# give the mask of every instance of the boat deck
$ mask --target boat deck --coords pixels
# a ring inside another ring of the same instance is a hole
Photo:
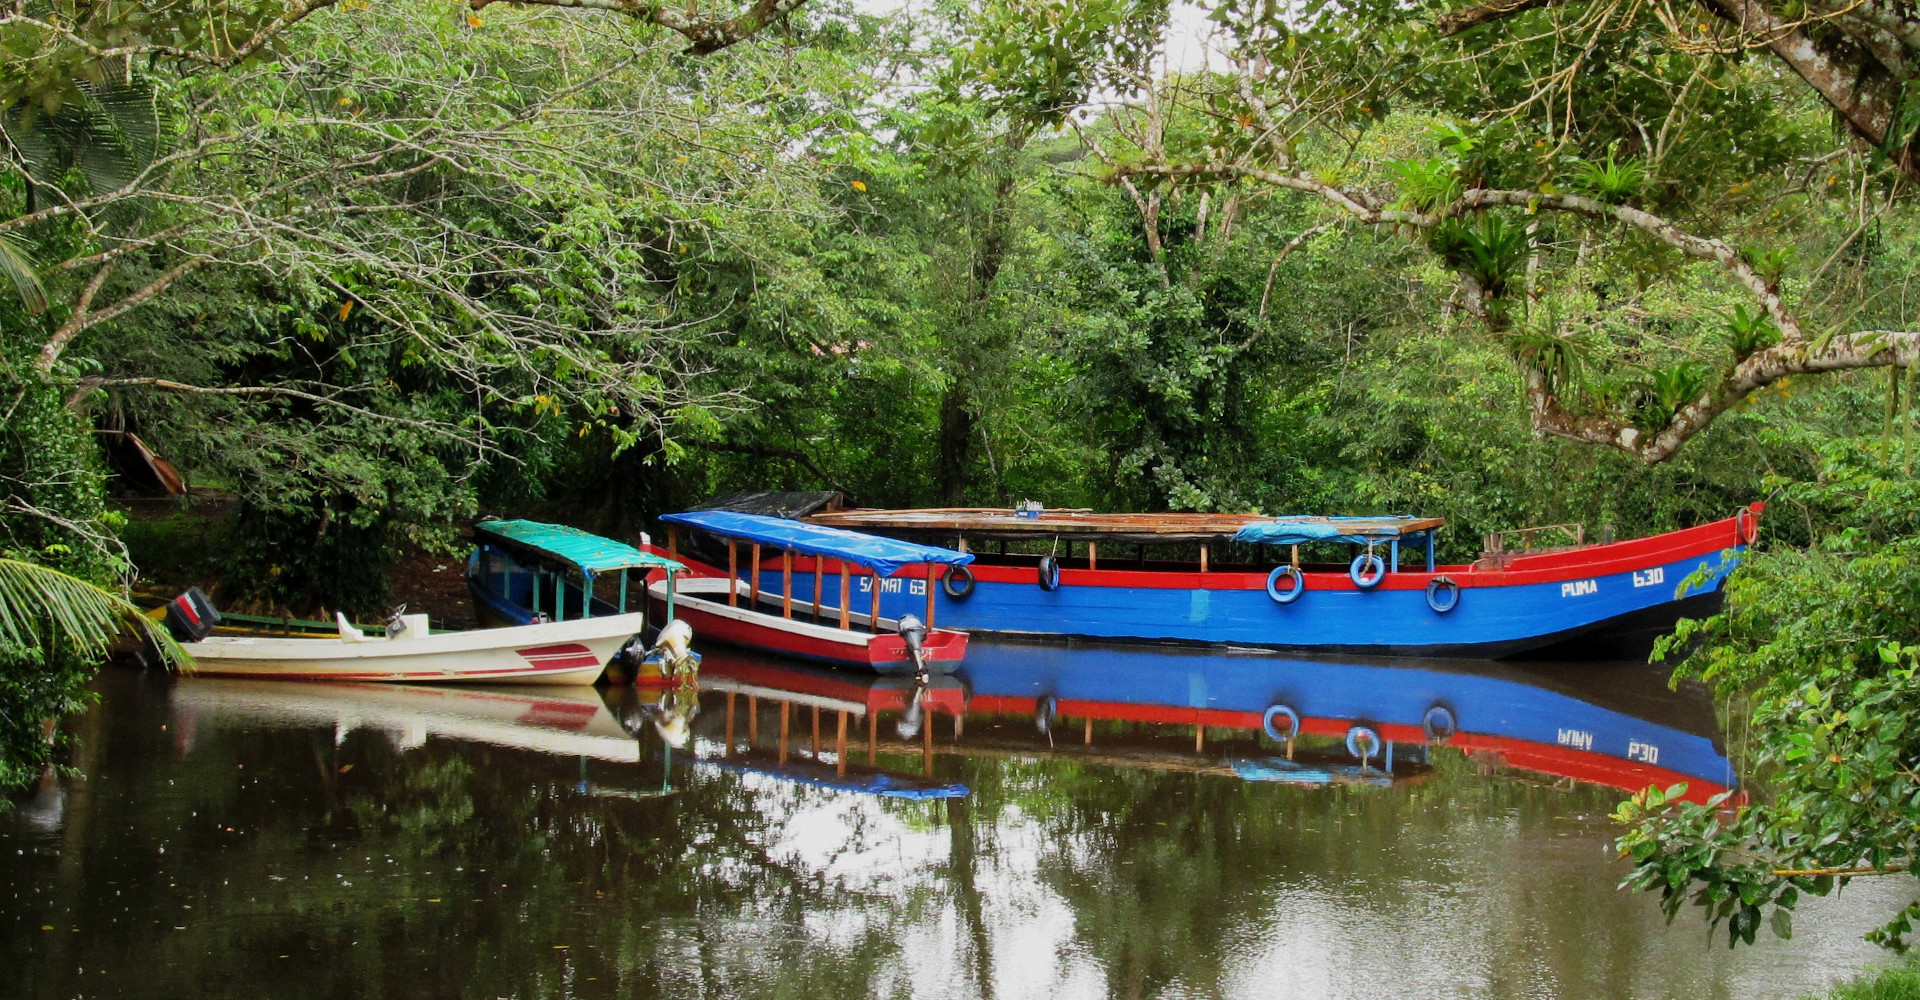
[[[1006,508],[869,509],[854,508],[812,514],[804,520],[826,526],[881,533],[917,532],[932,535],[957,534],[986,539],[1057,539],[1065,541],[1112,541],[1151,544],[1205,543],[1227,539],[1248,525],[1274,521],[1272,517],[1256,514],[1189,513],[1097,513],[1085,510],[1046,510],[1036,517],[1022,516]],[[1375,519],[1346,519],[1344,525],[1354,533],[1403,536],[1443,526],[1445,519],[1382,517]]]

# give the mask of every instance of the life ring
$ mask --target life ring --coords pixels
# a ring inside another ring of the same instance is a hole
[[[1453,713],[1448,707],[1436,704],[1428,709],[1422,720],[1422,731],[1430,742],[1438,742],[1450,738],[1457,730],[1457,723]]]
[[[1044,695],[1036,699],[1034,718],[1034,723],[1037,731],[1042,734],[1049,734],[1051,725],[1057,713],[1057,702],[1053,695]]]
[[[1300,730],[1300,720],[1298,714],[1291,707],[1281,704],[1274,704],[1267,709],[1263,717],[1263,727],[1267,736],[1276,741],[1283,742],[1296,736]],[[1277,719],[1286,719],[1287,727],[1283,732],[1274,725]]]
[[[1382,742],[1379,734],[1364,726],[1356,726],[1347,731],[1347,752],[1363,760],[1380,756],[1380,751],[1386,748],[1386,743]],[[1364,753],[1360,753],[1362,742],[1371,744],[1371,748]]]
[[[1269,597],[1275,602],[1283,605],[1293,603],[1304,593],[1305,583],[1303,574],[1294,566],[1286,565],[1275,568],[1269,575],[1266,582],[1266,590]],[[1283,578],[1291,578],[1292,584],[1290,589],[1283,591],[1278,588],[1278,583]]]
[[[1387,572],[1386,562],[1373,552],[1363,552],[1352,561],[1349,572],[1350,578],[1356,586],[1362,589],[1370,589],[1378,585],[1384,578]],[[1370,566],[1373,572],[1367,572]]]
[[[964,600],[971,596],[975,587],[975,578],[967,566],[952,566],[941,581],[941,588],[949,598],[955,600]]]
[[[1038,567],[1038,584],[1043,591],[1053,592],[1059,588],[1061,581],[1061,573],[1058,560],[1050,555],[1041,558]]]
[[[1461,596],[1461,589],[1457,582],[1446,576],[1440,576],[1430,581],[1425,590],[1426,601],[1431,609],[1437,613],[1447,613],[1457,607]]]
[[[1742,507],[1737,511],[1734,519],[1735,523],[1736,536],[1743,545],[1751,545],[1757,540],[1758,530],[1757,517],[1750,507]]]

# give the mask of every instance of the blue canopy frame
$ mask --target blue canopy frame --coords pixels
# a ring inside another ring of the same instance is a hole
[[[664,515],[661,521],[706,531],[721,537],[751,542],[791,552],[838,559],[884,577],[910,565],[933,564],[964,566],[974,561],[974,554],[798,521],[730,511],[704,510]]]
[[[1231,540],[1239,542],[1280,545],[1298,545],[1313,542],[1330,541],[1370,546],[1385,542],[1390,548],[1389,571],[1399,571],[1399,550],[1402,541],[1424,542],[1427,573],[1435,570],[1435,533],[1444,522],[1440,519],[1399,515],[1351,517],[1297,516],[1279,517],[1246,525],[1234,533]]]

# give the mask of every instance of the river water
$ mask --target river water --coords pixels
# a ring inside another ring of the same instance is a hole
[[[78,778],[49,781],[0,819],[0,997],[635,997],[978,998],[1179,997],[1799,997],[1886,958],[1859,936],[1912,897],[1911,882],[1868,883],[1801,906],[1794,939],[1732,951],[1690,911],[1669,927],[1652,896],[1621,893],[1609,811],[1629,787],[1684,779],[1699,797],[1737,783],[1709,699],[1641,666],[1325,661],[1269,656],[975,644],[963,676],[915,696],[900,684],[714,651],[696,691],[413,688],[181,679],[109,669],[98,679],[99,705],[74,721]],[[1303,719],[1291,747],[1264,734],[1271,704]]]

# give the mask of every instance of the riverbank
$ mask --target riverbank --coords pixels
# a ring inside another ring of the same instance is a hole
[[[117,497],[113,507],[128,518],[122,536],[136,571],[135,591],[146,596],[172,596],[190,586],[200,586],[213,596],[217,605],[229,610],[260,614],[291,614],[297,617],[326,617],[322,609],[268,607],[226,587],[223,562],[234,505],[231,497],[216,491],[196,489],[187,501],[171,497]],[[433,552],[410,545],[388,573],[388,606],[406,605],[410,612],[430,614],[434,628],[463,629],[478,627],[464,578],[464,556]]]

